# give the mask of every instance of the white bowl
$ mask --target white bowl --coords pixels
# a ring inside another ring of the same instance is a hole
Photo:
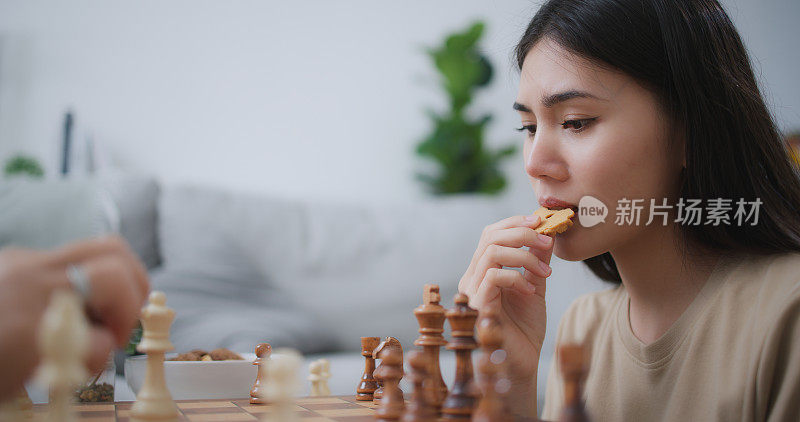
[[[167,386],[174,400],[223,399],[240,399],[249,397],[249,392],[256,377],[258,368],[251,364],[255,358],[254,353],[239,353],[245,360],[209,361],[165,361],[164,366]],[[146,369],[146,355],[128,357],[125,361],[124,369],[126,381],[136,395],[139,391],[144,381]],[[167,359],[176,355],[168,354]]]

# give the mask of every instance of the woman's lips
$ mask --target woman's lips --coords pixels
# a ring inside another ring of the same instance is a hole
[[[552,197],[543,197],[545,198],[540,198],[539,202],[541,206],[551,209],[561,209],[570,208],[577,211],[577,205]]]

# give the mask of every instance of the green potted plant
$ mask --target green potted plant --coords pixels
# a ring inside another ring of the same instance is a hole
[[[492,117],[488,114],[472,119],[465,113],[477,90],[488,85],[492,78],[492,67],[489,61],[479,50],[477,45],[484,32],[484,24],[478,21],[465,30],[447,36],[443,44],[427,51],[440,75],[443,88],[449,99],[449,109],[442,113],[427,111],[433,123],[433,130],[418,145],[416,151],[418,155],[435,161],[438,168],[434,174],[418,174],[417,176],[433,194],[442,195],[460,193],[475,193],[496,194],[502,191],[506,185],[506,180],[500,169],[502,160],[514,154],[516,150],[514,145],[491,151],[484,144],[484,130]]]
[[[4,168],[4,173],[6,177],[14,177],[25,176],[37,179],[44,177],[44,171],[42,167],[36,159],[32,157],[24,155],[17,155],[8,160]]]

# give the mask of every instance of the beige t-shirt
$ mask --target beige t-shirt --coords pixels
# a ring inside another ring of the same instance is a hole
[[[623,286],[577,298],[560,321],[556,343],[584,342],[591,350],[589,373],[585,382],[584,395],[589,416],[596,421],[800,421],[800,254],[786,254],[763,257],[722,258],[698,295],[674,324],[656,342],[646,345],[633,336],[628,312],[629,296]],[[543,416],[547,420],[557,420],[563,405],[563,384],[555,357],[548,376]]]

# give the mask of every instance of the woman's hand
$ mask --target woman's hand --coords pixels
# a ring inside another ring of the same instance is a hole
[[[539,216],[513,216],[485,227],[470,264],[459,284],[459,291],[470,297],[470,305],[481,313],[492,312],[498,317],[503,329],[504,348],[508,354],[507,367],[512,385],[521,387],[525,391],[520,394],[532,394],[531,398],[535,407],[536,381],[539,358],[546,330],[545,279],[552,273],[549,266],[554,239],[548,236],[538,234],[532,229],[539,225]],[[524,268],[523,273],[511,268]]]
[[[40,322],[54,289],[71,289],[66,273],[68,265],[81,265],[90,279],[90,292],[86,302],[86,309],[91,321],[89,354],[87,364],[89,370],[94,372],[103,368],[114,345],[121,347],[127,343],[149,289],[147,274],[143,266],[124,241],[116,236],[74,243],[50,252],[11,248],[0,250],[0,357],[0,373],[4,374],[0,382],[0,400],[19,389],[32,374],[39,361],[37,334]]]

